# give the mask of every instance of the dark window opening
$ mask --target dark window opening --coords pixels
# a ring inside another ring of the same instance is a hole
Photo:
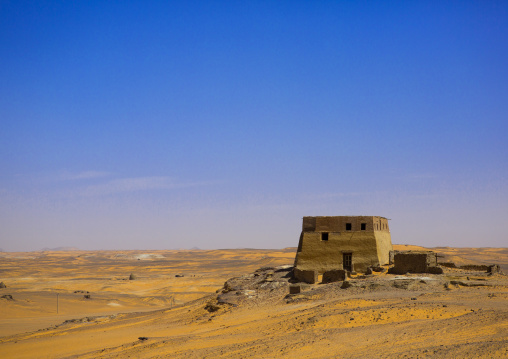
[[[362,231],[366,230],[366,223],[361,223],[361,229]]]
[[[346,229],[347,231],[351,231],[352,229],[352,224],[350,223],[346,223]]]
[[[352,253],[343,253],[343,269],[348,271],[352,271]]]
[[[321,235],[321,240],[326,241],[328,241],[329,235],[329,233],[327,232],[322,232]]]

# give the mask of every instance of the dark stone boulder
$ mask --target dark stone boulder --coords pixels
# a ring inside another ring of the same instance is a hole
[[[289,294],[299,294],[301,291],[301,286],[299,285],[294,284],[289,286]]]
[[[351,282],[349,281],[344,281],[341,286],[342,289],[346,289],[351,287],[353,286]]]
[[[208,302],[205,307],[204,309],[208,311],[209,312],[215,312],[222,308],[218,305],[212,302]]]

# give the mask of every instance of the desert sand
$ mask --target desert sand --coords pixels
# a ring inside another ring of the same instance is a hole
[[[294,262],[295,247],[281,250],[239,249],[231,250],[101,251],[56,251],[13,253],[0,252],[0,280],[7,288],[0,288],[0,353],[2,358],[211,358],[221,357],[244,358],[482,358],[508,357],[508,278],[504,275],[449,268],[441,275],[414,274],[402,276],[379,273],[369,276],[358,275],[348,280],[347,285],[342,282],[306,286],[301,294],[288,295],[290,265]],[[443,261],[458,264],[498,264],[508,274],[508,248],[435,248]],[[398,250],[423,249],[415,246],[395,245]]]

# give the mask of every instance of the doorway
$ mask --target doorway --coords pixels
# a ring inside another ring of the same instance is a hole
[[[343,269],[351,272],[352,270],[352,253],[343,253]]]

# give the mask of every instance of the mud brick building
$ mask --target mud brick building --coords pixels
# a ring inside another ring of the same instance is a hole
[[[303,223],[295,263],[295,268],[301,271],[315,271],[319,274],[333,270],[342,270],[363,272],[370,266],[389,264],[389,254],[392,249],[391,238],[387,218],[378,216],[318,216],[316,217],[303,217]]]

